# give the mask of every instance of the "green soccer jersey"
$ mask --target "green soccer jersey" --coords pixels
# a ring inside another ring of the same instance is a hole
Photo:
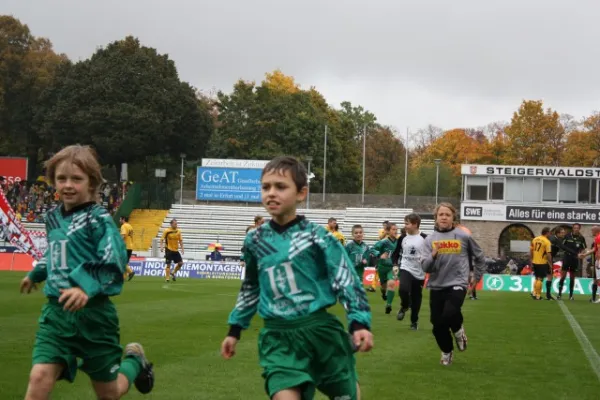
[[[397,244],[397,240],[387,237],[375,243],[369,250],[370,253],[376,257],[380,257],[387,252],[388,258],[384,259],[379,258],[378,263],[378,267],[393,267],[392,257],[391,259],[392,254],[396,248]]]
[[[33,282],[41,282],[45,280],[44,294],[48,297],[59,297],[61,289],[79,287],[91,298],[97,295],[117,295],[122,291],[123,275],[127,261],[127,253],[124,242],[117,227],[108,211],[95,203],[85,203],[67,212],[60,205],[46,214],[46,231],[48,246],[43,257],[28,275]]]
[[[359,243],[352,239],[345,247],[346,250],[355,268],[359,267],[364,265],[362,261],[366,259],[366,254],[369,248],[367,244],[364,242]]]
[[[286,226],[280,226],[272,221],[249,233],[246,237],[244,245],[245,277],[235,306],[228,319],[228,324],[237,329],[247,329],[256,311],[264,319],[282,319],[292,320],[334,305],[338,299],[345,308],[349,325],[359,324],[367,328],[371,327],[371,315],[366,293],[348,255],[339,241],[322,227],[300,216]]]

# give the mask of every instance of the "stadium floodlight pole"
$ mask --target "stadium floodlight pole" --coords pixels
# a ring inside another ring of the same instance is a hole
[[[435,199],[435,203],[437,207],[438,201],[438,196],[439,178],[439,170],[441,159],[435,159],[434,162],[436,166],[436,182]]]
[[[179,204],[182,205],[183,203],[183,191],[184,171],[184,161],[186,157],[187,156],[183,153],[180,154],[181,160],[181,164],[180,183],[180,200]]]
[[[323,191],[322,195],[323,207],[324,207],[326,192],[326,178],[327,148],[327,143],[328,127],[329,126],[325,125],[324,146],[324,150],[323,171]]]
[[[408,169],[408,150],[409,132],[409,128],[408,126],[406,131],[405,152],[405,163],[404,184],[404,193],[403,207],[406,208],[407,198],[407,185],[408,173],[407,175]]]
[[[366,162],[365,164],[366,156],[366,123],[363,127],[363,153],[362,174],[362,203],[364,207],[365,195],[365,168]]]
[[[310,190],[311,170],[311,163],[313,159],[313,157],[312,156],[308,156],[306,157],[308,164],[308,191],[306,203],[307,204],[306,208],[309,209],[310,209]]]

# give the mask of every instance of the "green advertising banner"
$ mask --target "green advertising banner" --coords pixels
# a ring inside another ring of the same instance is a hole
[[[503,291],[529,293],[533,290],[534,277],[530,275],[525,276],[513,275],[499,275],[485,274],[482,279],[483,283],[483,290],[494,291]],[[591,288],[594,280],[590,278],[577,278],[575,281],[574,294],[581,295],[591,295]],[[559,278],[554,278],[552,284],[552,289],[553,293],[558,294]],[[564,283],[563,294],[568,293],[569,291],[569,277],[567,276]],[[543,286],[543,290],[545,293],[545,283]]]

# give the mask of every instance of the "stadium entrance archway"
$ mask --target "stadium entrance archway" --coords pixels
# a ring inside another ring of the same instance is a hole
[[[513,259],[518,262],[528,260],[529,256],[529,244],[535,236],[532,230],[527,225],[519,223],[515,223],[507,226],[502,230],[498,238],[498,256],[502,259]]]

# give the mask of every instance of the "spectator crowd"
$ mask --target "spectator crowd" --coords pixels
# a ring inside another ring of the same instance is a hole
[[[26,181],[20,181],[13,183],[7,183],[5,179],[0,179],[0,189],[5,195],[11,207],[15,212],[17,219],[22,222],[31,222],[43,223],[45,214],[48,210],[52,209],[59,200],[58,194],[53,187],[49,185],[43,180],[39,180],[34,182]],[[99,202],[113,215],[120,205],[123,197],[123,187],[115,183],[111,184],[106,181],[102,186],[99,195]]]

